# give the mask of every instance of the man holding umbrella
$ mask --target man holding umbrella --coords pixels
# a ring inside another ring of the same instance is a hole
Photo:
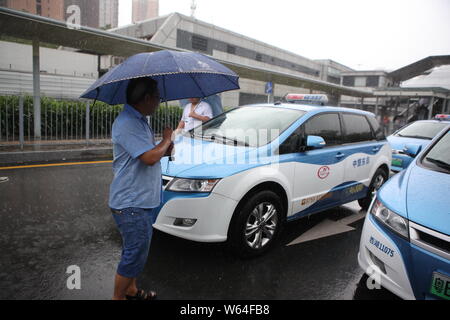
[[[125,104],[124,110],[114,122],[112,136],[114,151],[114,161],[113,165],[114,179],[111,185],[109,204],[123,239],[122,258],[117,271],[115,282],[114,299],[152,300],[157,296],[154,292],[147,293],[137,289],[136,278],[143,270],[147,257],[151,239],[152,229],[162,197],[162,176],[160,159],[171,154],[172,144],[171,139],[173,132],[170,128],[163,131],[163,141],[156,146],[153,133],[145,117],[154,113],[162,100],[166,102],[193,97],[206,97],[222,92],[239,89],[239,76],[226,67],[204,55],[192,52],[179,52],[167,50],[140,53],[130,57],[119,65],[114,67],[95,82],[82,94],[82,98],[99,100],[111,105]]]
[[[137,288],[136,279],[143,270],[148,256],[152,234],[152,226],[155,222],[156,216],[155,209],[161,204],[162,189],[161,168],[160,159],[170,154],[172,147],[172,130],[168,128],[164,129],[162,142],[156,145],[152,131],[145,117],[152,115],[157,109],[160,103],[160,97],[156,81],[149,78],[138,78],[130,81],[126,93],[127,102],[122,113],[117,117],[113,125],[112,132],[114,155],[113,169],[114,173],[114,178],[110,188],[109,204],[115,221],[121,234],[123,242],[122,256],[115,277],[114,300],[151,300],[156,298],[156,292],[145,292]]]

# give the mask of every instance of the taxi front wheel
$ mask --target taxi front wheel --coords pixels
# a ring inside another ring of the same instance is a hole
[[[260,191],[250,197],[242,207],[238,208],[233,219],[230,227],[229,238],[228,242],[233,253],[243,258],[249,258],[261,255],[269,250],[278,237],[284,222],[283,208],[280,197],[272,191],[267,190]]]
[[[371,203],[373,198],[381,187],[388,179],[388,173],[384,170],[382,168],[378,168],[373,177],[366,197],[358,200],[358,202],[362,209],[367,210],[369,207]]]

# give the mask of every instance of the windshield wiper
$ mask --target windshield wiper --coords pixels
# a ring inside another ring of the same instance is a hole
[[[398,134],[396,135],[400,137],[410,138],[421,139],[432,140],[432,138],[424,136],[416,135],[412,136],[408,135],[404,135]]]
[[[430,162],[436,165],[441,168],[443,168],[447,170],[450,170],[450,163],[445,162],[441,160],[435,159],[434,158],[426,157],[425,159]]]
[[[218,135],[204,135],[194,134],[192,131],[191,136],[191,137],[195,137],[194,136],[202,139],[203,140],[207,140],[214,141],[221,140],[233,143],[233,145],[237,145],[240,144],[245,146],[246,147],[250,147],[250,145],[246,142],[241,141],[239,140],[226,137]]]
[[[232,142],[234,145],[241,144],[245,146],[245,147],[249,147],[250,146],[247,142],[236,140],[238,139],[234,139],[218,135],[212,135],[211,138],[212,140],[221,139],[224,141]]]

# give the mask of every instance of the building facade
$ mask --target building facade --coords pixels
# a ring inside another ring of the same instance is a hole
[[[16,10],[38,15],[49,18],[60,20],[64,20],[64,0],[0,0],[0,6],[5,7]]]
[[[0,6],[6,7],[12,9],[38,15],[45,17],[63,21],[72,13],[66,11],[70,6],[75,5],[80,8],[81,17],[81,25],[96,28],[109,29],[118,27],[118,18],[119,0],[0,0]]]
[[[366,90],[372,92],[380,88],[388,87],[392,86],[393,82],[388,72],[381,70],[374,70],[370,71],[349,71],[341,73],[341,85]],[[358,108],[375,113],[377,106],[381,108],[385,107],[388,102],[388,99],[379,98],[378,100],[375,98],[366,98],[362,101],[358,98],[346,96],[342,96],[340,102],[340,106],[347,107]]]
[[[99,5],[99,27],[103,29],[108,29],[115,28],[119,25],[118,24],[119,0],[100,0]]]
[[[159,15],[159,0],[133,0],[132,5],[132,22],[135,23],[158,17]]]

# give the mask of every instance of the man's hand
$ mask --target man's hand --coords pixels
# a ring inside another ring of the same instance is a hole
[[[161,160],[161,158],[166,156],[168,153],[170,148],[173,143],[172,141],[173,131],[171,128],[166,127],[163,132],[163,140],[153,149],[144,153],[144,154],[139,157],[140,160],[146,164],[150,166],[152,166]]]
[[[171,128],[166,127],[163,132],[163,140],[170,141],[168,140],[172,141],[173,131]]]
[[[193,111],[191,110],[190,114],[189,112],[189,117],[194,118],[196,118],[196,120],[199,115]]]

